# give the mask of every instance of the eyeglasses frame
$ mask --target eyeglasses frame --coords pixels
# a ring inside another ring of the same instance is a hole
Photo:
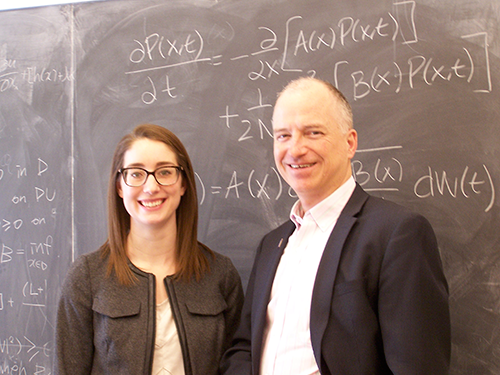
[[[118,173],[121,174],[123,181],[127,186],[132,187],[140,187],[144,185],[147,181],[147,180],[151,174],[152,175],[156,182],[161,186],[171,186],[178,182],[179,178],[180,172],[184,171],[184,167],[180,166],[167,165],[167,166],[158,167],[153,171],[152,172],[144,168],[140,167],[132,167],[122,168],[118,170]],[[146,177],[144,181],[141,185],[134,186],[130,185],[125,181],[125,177],[124,172],[131,169],[139,169],[145,172],[146,173]],[[158,181],[155,175],[155,173],[159,170],[164,168],[173,168],[177,170],[177,177],[176,181],[170,184],[163,184]]]

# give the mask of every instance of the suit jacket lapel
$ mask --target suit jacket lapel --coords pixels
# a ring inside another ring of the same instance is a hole
[[[261,253],[257,255],[259,256],[258,266],[256,270],[253,292],[254,297],[252,307],[252,354],[254,370],[258,372],[260,366],[260,360],[262,348],[262,343],[266,320],[267,308],[276,271],[281,257],[288,241],[289,236],[293,233],[295,226],[290,220],[275,231],[270,233],[265,239],[261,247]]]
[[[313,293],[311,308],[310,326],[311,334],[311,340],[316,361],[321,371],[321,343],[325,329],[329,319],[330,307],[333,296],[334,285],[340,258],[345,241],[352,227],[356,221],[356,216],[365,202],[368,196],[358,184],[351,197],[340,215],[327,243],[317,272]]]

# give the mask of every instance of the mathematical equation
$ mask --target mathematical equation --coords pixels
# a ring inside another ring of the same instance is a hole
[[[273,139],[273,135],[272,126],[269,121],[264,119],[265,115],[264,109],[273,107],[272,103],[264,103],[262,93],[260,89],[258,89],[258,95],[254,95],[255,101],[255,105],[247,108],[243,115],[232,111],[229,106],[226,106],[224,112],[219,117],[228,129],[235,125],[238,127],[240,134],[238,142],[246,141],[254,138],[255,128],[258,128],[260,139]]]
[[[18,67],[18,63],[16,59],[8,59],[0,59],[0,93],[11,90],[20,91],[20,83],[31,85],[40,84],[58,84],[67,82],[71,82],[75,80],[74,72],[70,70],[70,68],[66,66],[61,70],[56,68],[32,66],[24,67]]]
[[[19,312],[21,307],[31,309],[35,312],[40,312],[45,321],[48,317],[39,310],[46,308],[51,283],[48,279],[52,276],[50,264],[53,257],[58,255],[55,251],[59,239],[52,234],[56,225],[57,207],[57,189],[50,187],[53,180],[49,164],[41,158],[35,158],[36,163],[16,162],[10,154],[5,154],[0,157],[0,188],[3,192],[0,203],[3,208],[0,215],[0,266],[5,272],[0,272],[0,277],[4,280],[0,284],[0,313]],[[20,189],[27,189],[31,194],[19,193],[11,188],[16,186]]]
[[[443,64],[437,61],[432,57],[421,55],[412,56],[403,64],[393,61],[391,65],[380,65],[367,70],[349,70],[349,61],[345,60],[336,62],[334,66],[334,84],[340,88],[339,76],[347,75],[351,77],[352,83],[353,98],[355,101],[363,98],[372,93],[400,93],[402,88],[405,83],[410,89],[414,89],[418,83],[422,83],[426,86],[431,86],[439,82],[448,82],[457,79],[471,83],[479,71],[483,72],[480,77],[478,87],[472,90],[476,93],[490,93],[492,89],[491,75],[488,50],[487,33],[479,33],[464,36],[461,38],[466,39],[480,38],[483,42],[483,52],[481,56],[473,56],[473,53],[464,47],[462,52],[456,56],[456,60],[451,64]],[[483,61],[483,69],[477,69],[478,61]]]
[[[47,263],[42,259],[37,259],[36,256],[40,257],[41,256],[50,257],[50,252],[52,248],[53,240],[52,236],[48,235],[45,241],[41,243],[39,242],[29,242],[29,250],[27,251],[22,248],[13,248],[6,245],[8,244],[2,243],[0,257],[0,264],[5,264],[13,261],[15,256],[19,256],[26,260],[27,266],[29,268],[33,268],[41,270],[46,271],[48,267]]]
[[[55,201],[57,194],[57,189],[44,186],[38,186],[34,185],[32,189],[32,195],[28,196],[24,194],[15,194],[9,197],[3,196],[6,200],[5,205],[9,200],[13,211],[26,213],[28,207],[33,207],[32,204],[37,204],[50,203]],[[14,183],[21,186],[29,176],[27,167],[13,162],[10,154],[5,154],[0,159],[0,184],[9,184],[15,180]],[[48,218],[36,215],[27,219],[20,217],[6,217],[5,210],[1,219],[1,231],[5,232],[21,230],[26,224],[37,227],[47,225]],[[49,168],[48,164],[42,159],[38,157],[37,162],[38,170],[35,172],[37,177],[42,176]],[[57,214],[57,209],[54,207],[50,209],[50,218],[54,219]],[[16,251],[21,251],[24,255],[25,249]]]
[[[59,255],[58,244],[62,240],[53,234],[57,225],[56,221],[60,183],[54,188],[54,168],[47,161],[40,157],[35,157],[30,161],[26,161],[24,156],[5,153],[0,156],[0,204],[2,208],[0,212],[0,319],[4,322],[8,322],[0,332],[0,374],[19,375],[38,374],[51,375],[51,368],[53,325],[53,316],[49,313],[53,308],[55,287],[54,280],[58,283],[59,277],[51,265],[53,259]]]
[[[11,309],[17,310],[19,305],[31,307],[46,308],[47,304],[48,283],[46,279],[40,282],[26,281],[22,287],[21,295],[18,294],[10,295],[4,292],[0,292],[0,311]]]
[[[412,180],[408,181],[409,177],[405,175],[403,163],[396,156],[387,156],[387,151],[401,149],[401,145],[382,148],[359,150],[360,154],[371,154],[370,161],[363,161],[357,158],[352,161],[353,175],[356,181],[367,191],[372,191],[391,193],[401,193],[407,195],[412,195],[423,200],[439,199],[441,197],[447,197],[456,200],[469,201],[473,196],[483,198],[473,203],[477,208],[485,212],[491,211],[496,199],[496,190],[488,167],[484,164],[476,168],[465,165],[459,174],[454,175],[444,170],[439,170],[431,166],[425,166],[420,175],[412,176]],[[208,195],[218,196],[222,199],[239,199],[244,198],[270,200],[277,200],[284,196],[297,199],[295,192],[284,182],[276,169],[272,166],[269,171],[264,174],[253,169],[244,177],[235,170],[224,184],[206,186],[201,176],[196,173],[200,188],[200,206],[204,203]]]
[[[364,48],[373,42],[386,40],[392,45],[396,42],[405,47],[421,43],[415,20],[416,4],[413,0],[393,3],[393,10],[369,24],[353,17],[343,17],[326,26],[307,27],[307,19],[299,15],[291,17],[284,24],[283,40],[273,28],[264,26],[258,27],[257,38],[258,46],[256,51],[235,56],[226,56],[211,49],[205,50],[206,38],[211,46],[216,42],[227,44],[235,40],[237,31],[229,23],[224,26],[215,25],[207,35],[197,30],[187,31],[184,36],[176,35],[168,36],[157,33],[151,33],[141,40],[135,39],[127,58],[133,67],[124,73],[129,76],[144,75],[147,88],[141,93],[141,101],[149,106],[163,97],[173,99],[183,95],[181,86],[187,83],[176,82],[175,73],[168,73],[173,69],[192,64],[206,64],[225,69],[241,60],[252,59],[253,68],[245,73],[249,81],[267,81],[288,71],[316,76],[316,68],[310,65],[316,53],[330,53],[333,73],[333,83],[343,91],[339,77],[351,77],[351,87],[344,92],[352,92],[353,100],[360,100],[371,94],[384,93],[401,93],[403,88],[415,89],[423,85],[429,87],[442,82],[461,80],[473,86],[472,92],[487,93],[492,92],[492,85],[488,46],[488,34],[484,32],[463,35],[462,40],[481,46],[479,50],[461,46],[453,58],[444,60],[430,52],[426,54],[416,53],[400,62],[395,57],[385,58],[379,64],[359,69],[359,61],[352,65],[349,59],[339,58],[339,54],[353,44]],[[150,74],[159,71],[168,72],[159,76]]]
[[[51,370],[44,362],[49,362],[51,354],[53,350],[51,341],[38,344],[32,339],[26,336],[20,337],[11,336],[4,338],[0,337],[0,374],[13,375],[26,375],[30,374],[45,375],[51,375]],[[20,358],[27,358],[25,362]]]
[[[424,167],[423,172],[415,177],[409,184],[412,188],[412,192],[404,192],[423,200],[439,199],[441,197],[448,197],[454,200],[468,201],[473,197],[482,197],[475,205],[481,204],[480,209],[485,212],[490,211],[496,200],[496,189],[488,167],[483,164],[477,167],[463,166],[458,173],[453,174],[429,165]],[[353,174],[357,182],[367,191],[390,192],[400,192],[402,188],[404,169],[401,161],[397,157],[377,155],[368,163],[357,160],[352,160]],[[400,149],[402,146],[396,146],[374,149],[358,150],[358,153],[369,153]]]

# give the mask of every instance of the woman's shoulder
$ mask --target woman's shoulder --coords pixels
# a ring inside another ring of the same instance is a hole
[[[223,286],[231,285],[241,283],[240,276],[231,259],[227,256],[211,249],[205,245],[199,242],[198,245],[202,251],[208,262],[208,267],[199,280],[193,279],[190,281],[180,283],[189,289],[193,288],[196,289],[201,288],[202,290],[206,288],[210,289],[212,287],[218,288],[222,285]]]
[[[70,266],[68,272],[66,276],[66,283],[75,283],[79,282],[83,279],[86,280],[92,278],[92,279],[100,277],[106,275],[106,270],[107,260],[102,255],[101,249],[80,255]]]
[[[98,269],[106,266],[107,262],[107,257],[103,256],[103,250],[99,249],[91,252],[80,255],[75,261],[72,266],[72,268],[76,268],[87,267],[91,269]]]
[[[209,267],[199,280],[192,279],[191,281],[187,281],[175,280],[179,292],[178,297],[181,296],[187,301],[205,301],[211,299],[217,299],[219,295],[224,299],[235,290],[241,290],[241,280],[239,274],[232,261],[229,257],[218,252],[210,250],[208,247],[200,243],[199,245],[208,261]]]
[[[201,243],[199,243],[203,253],[208,261],[210,266],[210,270],[218,272],[221,271],[225,272],[229,271],[236,270],[232,261],[230,257],[218,252],[211,249],[207,246]]]

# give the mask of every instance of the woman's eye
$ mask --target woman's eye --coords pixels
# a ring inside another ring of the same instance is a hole
[[[135,179],[139,179],[143,177],[144,176],[144,172],[140,171],[131,171],[129,174],[130,177]]]
[[[170,169],[164,168],[166,169],[162,169],[158,171],[158,173],[159,175],[164,177],[167,176],[171,175],[172,173]]]

